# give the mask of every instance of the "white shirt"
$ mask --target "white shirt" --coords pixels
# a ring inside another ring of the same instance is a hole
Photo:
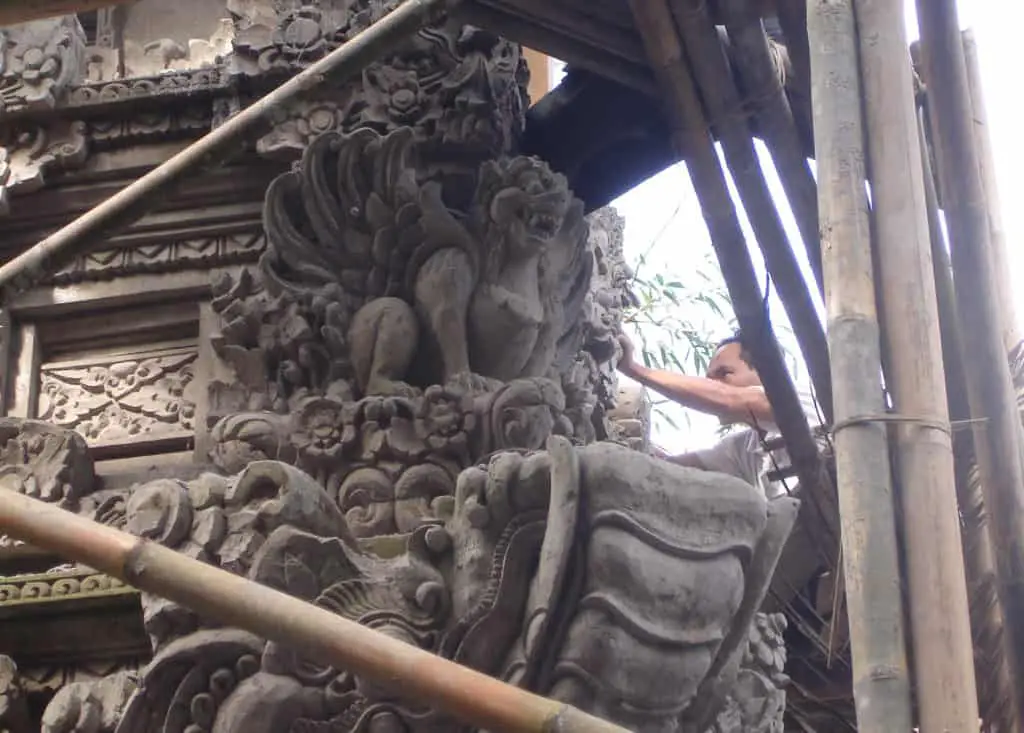
[[[769,482],[766,475],[775,469],[788,467],[790,463],[788,453],[782,448],[769,452],[765,451],[757,431],[748,427],[729,434],[713,447],[693,452],[705,469],[735,476],[763,489],[769,499],[785,494],[786,486],[780,482]],[[797,390],[801,405],[812,429],[821,424],[816,404],[811,393],[798,386]],[[761,429],[767,432],[766,439],[777,438],[780,434],[775,424],[761,424]],[[764,387],[751,387],[762,392]]]

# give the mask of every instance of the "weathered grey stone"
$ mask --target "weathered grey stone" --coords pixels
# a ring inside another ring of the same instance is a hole
[[[95,478],[87,444],[78,436],[94,403],[81,399],[78,372],[56,374],[41,406],[63,429],[29,421],[0,422],[0,480],[213,565],[275,587],[456,661],[643,731],[775,731],[782,720],[784,650],[778,618],[755,614],[794,508],[788,499],[776,505],[735,480],[678,468],[645,455],[650,405],[619,398],[614,363],[630,275],[622,256],[623,220],[609,209],[584,218],[582,204],[545,162],[516,154],[524,117],[525,79],[521,49],[488,33],[452,22],[426,29],[350,83],[324,87],[283,111],[255,151],[264,158],[296,161],[265,193],[262,234],[200,247],[183,260],[169,244],[89,254],[96,278],[178,268],[241,265],[236,275],[216,278],[208,311],[211,351],[188,367],[189,400],[155,386],[136,400],[156,415],[154,424],[203,432],[197,465],[138,485]],[[58,74],[35,84],[8,62],[0,71],[5,110],[0,111],[0,197],[51,185],[50,172],[93,166],[95,154],[200,135],[242,107],[278,78],[310,64],[387,11],[391,0],[228,1],[225,14],[205,3],[194,19],[158,0],[145,0],[130,8],[123,45],[116,42],[115,15],[105,12],[81,66],[73,22],[46,25]],[[142,594],[143,620],[154,655],[125,708],[131,680],[119,674],[65,686],[46,713],[45,730],[133,733],[411,731],[460,730],[456,722],[350,673],[299,658],[294,650],[215,624],[176,604]],[[94,392],[106,394],[106,380],[93,375]],[[105,422],[98,429],[140,434]]]

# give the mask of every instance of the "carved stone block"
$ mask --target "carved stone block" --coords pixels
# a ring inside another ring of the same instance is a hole
[[[193,344],[128,355],[43,364],[40,371],[40,396],[38,414],[41,419],[67,429],[72,429],[83,435],[91,446],[117,445],[135,441],[187,436],[194,434],[195,399],[190,388],[198,352]]]
[[[0,29],[0,120],[12,112],[52,108],[69,88],[83,79],[86,70],[85,55],[85,36],[77,17],[71,15],[34,21]]]

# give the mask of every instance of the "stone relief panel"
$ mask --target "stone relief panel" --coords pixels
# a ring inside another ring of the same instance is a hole
[[[195,344],[190,344],[137,354],[67,362],[44,363],[40,369],[39,404],[37,414],[40,420],[81,433],[90,446],[118,445],[141,440],[188,436],[194,433],[195,399],[191,389],[198,352]]]
[[[43,281],[62,284],[87,280],[140,274],[172,272],[185,269],[214,268],[246,263],[255,263],[265,248],[265,236],[261,232],[226,234],[126,248],[101,250],[85,253]]]

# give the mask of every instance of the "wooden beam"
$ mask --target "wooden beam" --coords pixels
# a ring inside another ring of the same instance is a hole
[[[955,3],[950,0],[917,0],[923,60],[927,78],[929,111],[942,181],[943,200],[951,242],[951,254],[972,416],[976,421],[974,436],[990,532],[994,546],[1000,598],[1007,623],[1007,651],[1016,687],[1024,682],[1024,537],[1024,466],[1022,462],[1020,419],[1001,330],[1003,318],[993,284],[996,280],[992,253],[988,211],[973,127],[974,121],[965,60]],[[1023,709],[1017,716],[1024,719]]]
[[[967,731],[977,728],[978,713],[971,638],[943,360],[912,73],[901,6],[889,0],[854,0],[859,41],[878,267],[888,358],[886,379],[896,411],[893,428],[901,498],[916,691],[921,729],[927,731]]]
[[[819,210],[836,422],[834,442],[843,539],[843,562],[858,728],[863,733],[890,733],[912,729],[895,512],[885,425],[855,420],[861,416],[882,413],[880,334],[876,305],[865,177],[861,93],[852,0],[809,0],[807,14],[815,144],[818,164]]]
[[[96,10],[109,7],[133,3],[137,0],[1,0],[0,5],[0,27],[12,25],[58,16],[69,15]]]
[[[670,4],[688,61],[712,126],[717,133],[729,169],[765,261],[766,267],[792,326],[827,423],[831,421],[832,401],[828,353],[824,330],[813,299],[783,225],[760,165],[747,121],[748,114],[733,79],[729,63],[721,44],[705,0],[671,0]],[[817,235],[812,245],[817,249]]]
[[[265,96],[96,207],[0,267],[0,302],[5,302],[20,291],[28,288],[46,273],[103,238],[137,220],[185,177],[221,160],[236,150],[239,143],[280,113],[281,108],[330,79],[335,80],[357,73],[415,32],[440,18],[458,0],[405,0],[397,8],[308,68],[299,73]]]

